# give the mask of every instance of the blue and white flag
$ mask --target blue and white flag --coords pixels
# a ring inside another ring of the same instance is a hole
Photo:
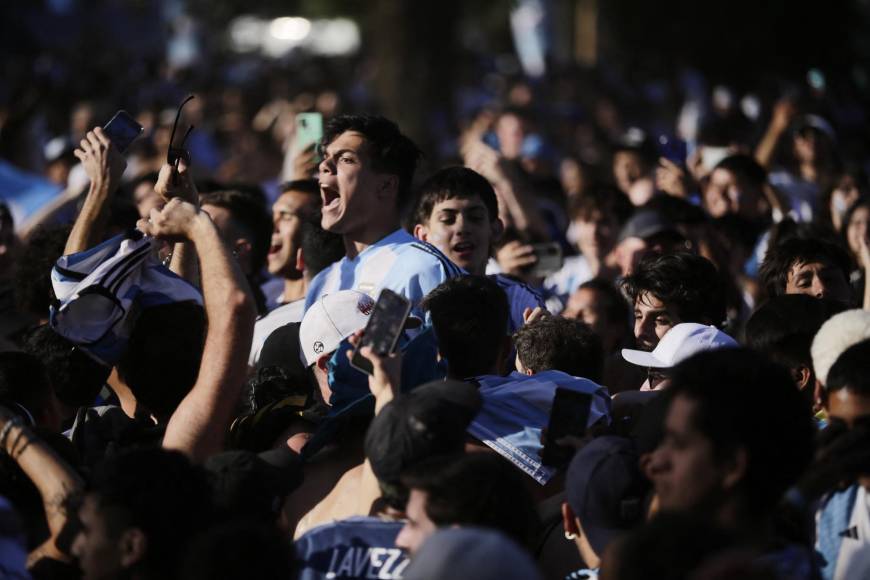
[[[541,431],[548,423],[556,388],[564,388],[593,395],[587,426],[591,426],[603,418],[609,421],[611,400],[607,389],[590,380],[571,376],[560,371],[550,370],[528,376],[516,371],[506,376],[487,375],[476,379],[480,386],[479,391],[483,399],[482,409],[468,428],[470,434],[504,457],[543,486],[550,480],[557,470],[543,465],[541,461]]]
[[[203,305],[201,291],[169,270],[160,263],[154,251],[154,240],[135,229],[108,240],[91,249],[59,258],[51,272],[53,288],[58,302],[50,310],[50,325],[57,332],[79,346],[87,353],[103,364],[112,367],[122,354],[139,313],[143,308],[178,302],[190,301]]]

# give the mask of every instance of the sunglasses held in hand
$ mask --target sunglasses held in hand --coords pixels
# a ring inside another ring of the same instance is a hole
[[[167,163],[172,166],[177,168],[179,161],[183,160],[188,166],[191,161],[190,154],[188,150],[183,147],[188,137],[194,128],[194,126],[190,125],[184,135],[179,146],[174,145],[176,131],[180,118],[182,110],[188,102],[196,97],[190,94],[179,106],[176,115],[170,138],[170,142],[167,155]]]

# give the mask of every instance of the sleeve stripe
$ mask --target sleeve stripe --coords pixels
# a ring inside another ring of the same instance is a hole
[[[414,247],[431,255],[440,261],[446,273],[449,278],[460,276],[464,274],[462,270],[451,261],[441,252],[429,244],[422,244],[418,242],[410,244]]]

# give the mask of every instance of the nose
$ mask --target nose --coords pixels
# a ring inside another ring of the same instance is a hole
[[[817,298],[825,298],[829,295],[829,290],[827,286],[823,280],[819,277],[815,277],[813,283],[812,289],[813,295]]]
[[[658,475],[663,474],[669,467],[669,461],[667,453],[662,447],[659,447],[651,453],[645,455],[640,458],[640,467],[646,478],[652,480]]]
[[[643,317],[635,320],[634,333],[635,337],[639,340],[643,338],[647,339],[651,339],[652,330],[652,326],[651,321],[648,317]]]
[[[329,157],[324,156],[323,160],[320,163],[318,167],[319,172],[322,173],[330,174],[334,172],[335,166],[333,160]]]

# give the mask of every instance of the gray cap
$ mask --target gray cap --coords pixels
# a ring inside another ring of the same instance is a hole
[[[634,214],[625,224],[619,234],[618,241],[621,242],[626,239],[632,237],[647,239],[663,233],[672,234],[676,237],[682,237],[674,224],[658,211],[646,209],[641,209]]]
[[[473,578],[477,580],[539,580],[541,575],[530,555],[516,543],[499,532],[477,528],[446,528],[438,531],[426,540],[403,575],[404,580],[440,580],[446,578]]]

